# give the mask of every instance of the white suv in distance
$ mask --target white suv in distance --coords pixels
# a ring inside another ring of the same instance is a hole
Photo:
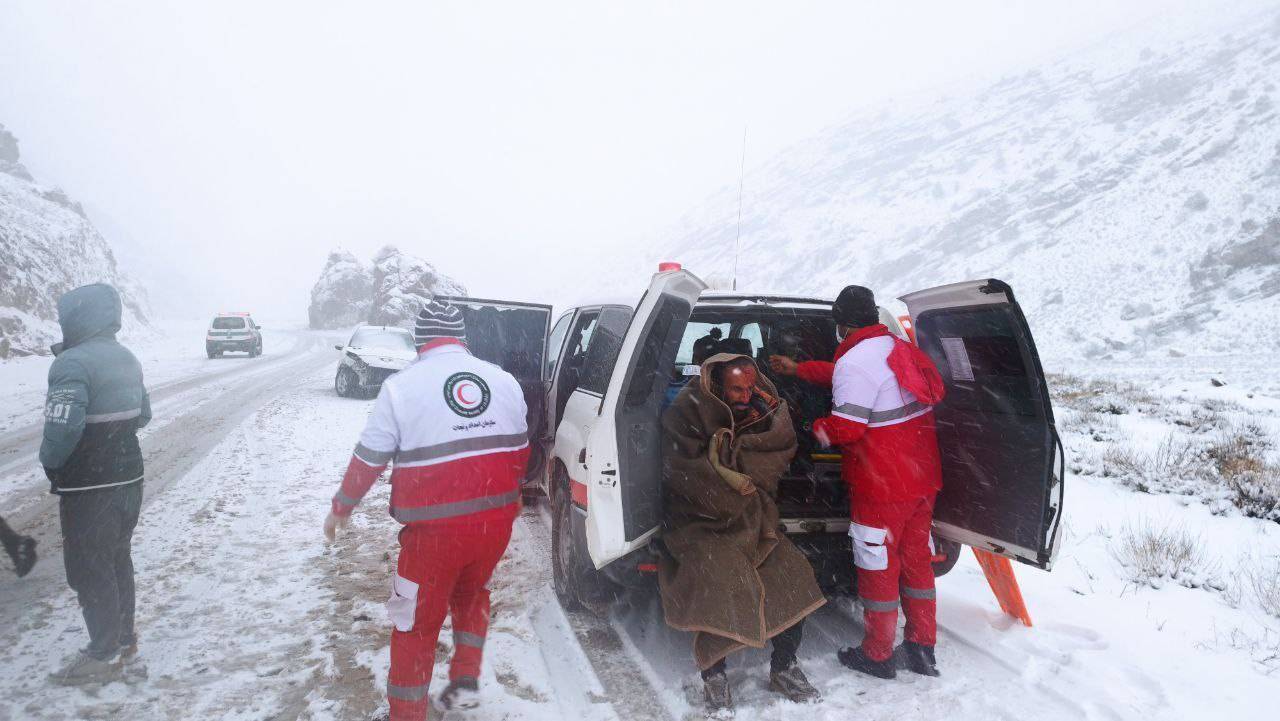
[[[206,353],[210,359],[221,356],[224,352],[231,351],[246,352],[249,357],[261,356],[263,347],[260,329],[247,312],[231,312],[229,313],[219,313],[211,322],[206,335]]]
[[[375,395],[386,378],[405,367],[416,358],[416,349],[412,333],[404,328],[389,326],[360,326],[355,329],[347,344],[334,345],[335,349],[343,353],[335,377],[335,392],[343,397],[366,397]]]
[[[551,328],[549,307],[522,304],[527,314],[544,307],[543,316],[525,319],[522,331],[505,333],[506,356],[539,359],[539,365],[506,368],[524,382],[533,420],[529,435],[535,448],[525,490],[539,489],[552,500],[552,577],[561,602],[568,607],[606,603],[619,588],[650,585],[660,544],[663,499],[661,413],[694,372],[695,348],[751,355],[788,402],[799,439],[797,454],[779,485],[780,526],[812,562],[821,585],[829,591],[851,591],[854,585],[847,488],[840,476],[840,454],[816,447],[809,431],[814,420],[830,412],[830,390],[772,374],[766,361],[771,354],[830,361],[836,346],[830,299],[711,291],[694,274],[679,269],[659,272],[637,304],[585,304],[566,311]],[[1056,557],[1064,496],[1064,459],[1044,376],[1030,330],[1008,284],[985,278],[902,295],[918,345],[936,361],[947,385],[946,399],[935,409],[945,482],[934,515],[935,574],[950,570],[965,543],[1048,571]],[[493,314],[514,304],[453,298],[462,307],[472,336],[472,315]],[[882,309],[881,320],[901,336],[903,327]],[[545,346],[529,335],[537,326],[548,327]],[[486,345],[502,350],[504,339],[494,336]],[[503,364],[501,355],[485,359]]]

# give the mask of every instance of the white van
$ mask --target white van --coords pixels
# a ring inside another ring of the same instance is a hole
[[[551,325],[551,306],[462,298],[447,298],[462,308],[467,320],[469,344],[476,355],[501,365],[522,381],[530,409],[531,442],[535,444],[526,490],[547,495],[552,504],[554,581],[562,604],[597,603],[621,587],[644,583],[661,550],[662,491],[661,412],[695,370],[693,352],[698,346],[752,355],[788,403],[801,443],[789,470],[780,481],[778,502],[783,529],[812,562],[821,585],[831,591],[852,588],[854,571],[850,542],[847,489],[840,476],[840,455],[817,447],[808,432],[814,420],[830,412],[830,390],[769,373],[768,355],[830,361],[837,344],[829,299],[713,292],[694,274],[678,269],[658,272],[636,306],[608,303],[580,305],[565,312]],[[965,543],[1048,571],[1057,553],[1064,488],[1064,460],[1045,380],[1032,336],[1009,285],[997,280],[974,280],[903,295],[918,344],[936,361],[947,385],[947,397],[936,409],[945,484],[935,508],[936,574],[948,571]],[[882,320],[901,337],[904,329],[883,309]]]

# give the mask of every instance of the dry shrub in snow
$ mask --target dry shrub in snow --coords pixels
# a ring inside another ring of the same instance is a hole
[[[1118,415],[1126,414],[1131,406],[1153,404],[1158,400],[1140,387],[1132,384],[1100,379],[1088,379],[1068,374],[1048,374],[1047,379],[1053,401],[1071,409]]]
[[[1265,452],[1271,445],[1271,440],[1265,431],[1255,424],[1246,424],[1228,430],[1207,451],[1207,456],[1212,460],[1218,476],[1232,493],[1232,503],[1248,516],[1280,521],[1280,468],[1266,462]]]
[[[1098,436],[1095,440],[1099,439],[1103,435],[1109,435],[1118,430],[1119,426],[1114,416],[1101,414],[1090,410],[1071,411],[1065,418],[1058,423],[1058,428],[1063,432],[1069,433],[1073,432],[1091,434]]]
[[[1211,585],[1217,588],[1223,585],[1211,580],[1213,568],[1207,563],[1201,549],[1200,538],[1177,526],[1156,526],[1144,523],[1136,527],[1125,526],[1110,545],[1110,553],[1123,569],[1125,577],[1133,583],[1159,588],[1165,580],[1171,580],[1188,587]]]
[[[1251,584],[1257,601],[1262,610],[1271,616],[1280,619],[1280,563],[1273,563],[1268,566],[1261,565],[1253,570],[1250,575]]]
[[[1103,475],[1119,478],[1121,482],[1143,492],[1168,489],[1179,485],[1179,481],[1186,481],[1204,477],[1206,470],[1201,455],[1190,441],[1169,435],[1152,454],[1143,453],[1126,446],[1112,445],[1103,454]]]

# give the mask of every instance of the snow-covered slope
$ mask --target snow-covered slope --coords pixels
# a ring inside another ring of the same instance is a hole
[[[360,322],[393,325],[410,325],[421,304],[435,295],[461,295],[466,293],[465,288],[453,279],[438,272],[430,263],[402,252],[394,246],[384,246],[374,257],[372,266],[363,265],[354,255],[344,251],[332,251],[313,289],[309,310],[310,326],[315,329],[345,328]]]
[[[1235,22],[1232,30],[1161,45],[1126,36],[1040,69],[1004,80],[974,95],[864,114],[786,152],[745,178],[738,287],[833,295],[846,283],[870,284],[885,299],[911,290],[973,277],[997,277],[1012,283],[1044,352],[1052,358],[1278,350],[1280,341],[1280,14],[1273,10]],[[739,201],[736,184],[684,219],[663,259],[678,259],[703,276],[731,271]]]
[[[89,221],[80,205],[59,189],[39,185],[20,161],[17,139],[0,124],[0,359],[15,355],[48,354],[47,347],[61,336],[56,321],[56,299],[67,290],[89,283],[106,281],[119,289],[125,302],[125,329],[146,323],[141,291],[119,271],[110,246]]]

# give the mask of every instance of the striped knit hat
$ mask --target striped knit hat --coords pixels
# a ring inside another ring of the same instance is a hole
[[[414,332],[415,345],[421,346],[436,338],[455,338],[459,340],[465,340],[465,328],[463,315],[457,307],[444,301],[433,300],[424,304],[417,317]]]

